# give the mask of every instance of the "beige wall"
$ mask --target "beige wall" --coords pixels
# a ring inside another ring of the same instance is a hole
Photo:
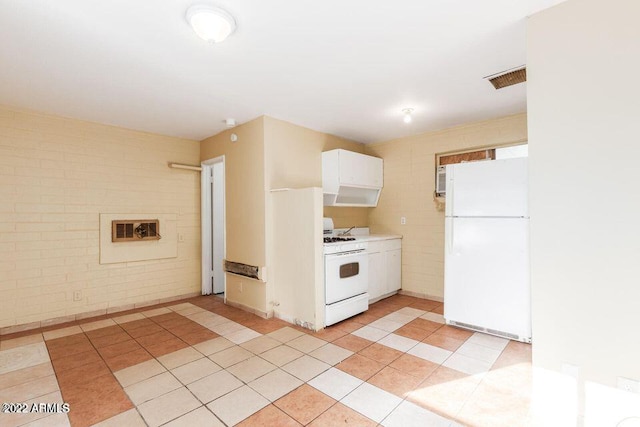
[[[201,144],[201,160],[204,161],[224,155],[225,159],[227,246],[226,250],[228,260],[259,266],[265,266],[264,243],[264,136],[263,117],[254,120],[206,139]],[[230,142],[230,133],[235,133],[238,137],[237,142]]]
[[[266,265],[265,226],[265,159],[264,136],[264,118],[261,117],[206,139],[201,144],[201,160],[204,161],[225,155],[226,237],[226,259],[233,261],[262,267]],[[246,306],[263,312],[267,311],[266,300],[266,284],[261,281],[226,273],[226,297],[228,301]],[[230,136],[234,132],[238,137],[237,142],[230,142]]]
[[[615,386],[617,375],[640,380],[640,341],[638,337],[640,289],[640,226],[640,199],[638,195],[640,146],[638,142],[640,109],[637,78],[640,73],[639,39],[640,31],[637,21],[640,11],[639,2],[620,0],[605,2],[592,0],[570,1],[533,16],[528,25],[528,100],[530,145],[531,267],[533,306],[533,363],[558,372],[564,362],[580,366],[583,379]]]
[[[168,161],[196,164],[199,158],[199,142],[133,131],[104,125],[0,107],[0,328],[94,311],[98,314],[112,308],[197,292],[200,287],[199,177],[197,173],[173,170],[167,166]],[[185,236],[184,242],[178,243],[178,257],[171,259],[99,265],[99,213],[154,213],[176,216],[178,232]],[[81,291],[81,301],[73,301],[73,291]]]
[[[274,301],[274,316],[316,331],[324,327],[325,298],[324,293],[324,263],[322,242],[319,237],[322,233],[322,224],[321,220],[323,199],[321,187],[306,187],[308,188],[273,192],[269,200],[273,217],[272,225],[273,235],[278,237],[272,241],[269,252],[270,260],[270,273],[269,302]]]
[[[359,143],[316,131],[290,123],[269,117],[264,117],[265,153],[265,211],[267,227],[267,261],[269,266],[284,265],[280,259],[276,260],[277,252],[274,250],[278,233],[274,227],[277,222],[274,212],[271,190],[281,188],[297,188],[322,187],[322,152],[338,148],[359,152],[363,151],[364,146]],[[324,216],[333,215],[336,227],[343,227],[356,221],[358,225],[367,226],[368,208],[325,208]],[[269,309],[273,308],[270,302],[282,299],[278,294],[279,284],[273,284],[267,288],[266,297]],[[301,262],[313,256],[313,250],[317,245],[310,245],[307,256],[302,257]],[[317,324],[323,324],[323,319],[310,320],[307,316],[305,320]],[[313,283],[300,284],[308,289],[313,287]],[[307,210],[300,209],[299,215],[308,215]],[[284,306],[279,308],[284,312],[293,313]],[[318,245],[322,235],[317,234]],[[294,218],[299,213],[293,213]],[[312,276],[306,276],[310,281]],[[298,309],[298,313],[305,312]]]
[[[304,127],[269,117],[265,117],[265,142],[267,149],[267,184],[268,188],[290,187],[294,188],[313,187],[322,187],[322,167],[321,152],[339,148],[361,153],[364,153],[364,145],[350,140],[312,130]],[[348,208],[324,207],[324,216],[332,217],[336,227],[367,226],[369,208]]]
[[[444,277],[444,212],[437,210],[433,200],[433,192],[435,188],[435,154],[444,152],[519,142],[527,140],[527,122],[525,113],[498,119],[475,123],[443,130],[366,146],[364,153],[384,158],[384,187],[377,207],[370,210],[369,225],[372,233],[390,233],[403,235],[402,266],[402,289],[424,296],[442,298]],[[401,216],[406,217],[406,225],[400,225]]]
[[[321,152],[336,148],[343,148],[362,153],[364,145],[264,116],[203,140],[201,146],[201,161],[224,155],[226,174],[227,259],[248,264],[267,267],[267,283],[227,274],[227,300],[266,313],[272,309],[273,289],[269,282],[269,269],[273,265],[272,252],[273,221],[271,203],[271,189],[284,188],[322,187]],[[332,212],[337,218],[337,226],[357,221],[359,225],[367,225],[367,209],[353,208],[345,208]],[[231,132],[238,136],[237,143],[230,142]]]
[[[369,224],[369,213],[372,208],[357,208],[335,207],[324,207],[323,212],[323,217],[329,217],[333,219],[335,228],[348,228],[353,226],[362,227],[367,227]]]

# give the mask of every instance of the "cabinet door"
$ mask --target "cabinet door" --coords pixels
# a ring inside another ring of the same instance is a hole
[[[385,293],[393,292],[398,291],[401,287],[401,249],[396,249],[385,252],[386,276],[386,289]]]
[[[369,288],[368,290],[370,299],[375,299],[386,293],[386,289],[385,285],[386,279],[384,269],[385,266],[384,261],[384,254],[381,252],[368,253],[369,259]]]
[[[375,186],[382,186],[383,172],[382,168],[383,164],[382,159],[364,155],[358,153],[346,151],[341,151],[339,158],[340,180],[340,185]]]

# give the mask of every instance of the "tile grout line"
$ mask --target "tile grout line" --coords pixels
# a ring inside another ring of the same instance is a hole
[[[109,369],[109,373],[118,384],[121,388],[124,394],[126,394],[114,374],[111,368],[107,363],[103,356],[98,350],[98,349],[90,338],[82,328],[80,327],[84,336],[90,344],[93,349],[98,355],[100,359],[105,365]],[[58,382],[61,395],[63,397],[63,401],[66,401],[64,396],[63,389]],[[53,367],[56,378],[56,381],[58,381],[58,372],[55,369],[55,367]],[[49,346],[45,343],[48,353],[49,351]],[[49,355],[53,366],[53,358],[52,360],[50,352]],[[127,397],[131,404],[135,407],[131,401],[127,395]],[[123,332],[127,333],[126,332],[123,328]],[[68,421],[71,421],[70,417]],[[63,336],[59,338],[64,338]],[[102,376],[106,376],[106,374]],[[92,381],[94,380],[96,379],[92,379]]]
[[[395,332],[408,324],[422,317],[420,316],[414,317],[410,320],[404,323],[399,327],[390,332],[383,330],[380,331],[389,332],[384,337],[389,336],[393,334],[400,337],[413,340],[418,342],[415,343],[405,351],[399,350],[394,347],[389,346],[384,343],[379,343],[380,340],[376,341],[366,339],[354,334],[355,331],[364,327],[370,327],[375,328],[375,326],[371,326],[372,323],[389,315],[392,315],[405,308],[413,308],[410,304],[408,305],[399,305],[392,312],[387,312],[383,315],[375,318],[366,323],[360,323],[356,321],[354,323],[361,325],[356,329],[352,330],[351,332],[347,332],[344,329],[336,328],[337,331],[342,331],[346,333],[329,341],[322,338],[318,337],[310,331],[300,330],[296,328],[293,328],[294,330],[302,332],[302,333],[315,338],[321,339],[324,343],[319,347],[310,351],[301,351],[301,354],[292,360],[286,363],[281,366],[275,365],[276,366],[275,370],[280,370],[294,377],[298,380],[302,381],[302,385],[293,390],[295,390],[303,385],[307,384],[315,378],[323,373],[327,371],[326,369],[306,381],[296,377],[284,369],[282,368],[286,365],[300,359],[306,355],[312,359],[318,361],[322,363],[328,363],[323,360],[311,355],[312,352],[329,344],[336,345],[348,351],[352,352],[352,355],[347,357],[351,357],[354,355],[359,355],[362,357],[369,358],[360,354],[364,350],[370,347],[374,344],[378,344],[383,346],[386,348],[395,350],[400,352],[406,355],[410,351],[421,343],[432,345],[432,344],[423,343],[427,338],[435,333],[443,327],[444,325],[439,326],[438,328],[432,331],[429,331],[429,335],[425,338],[421,340],[407,337],[403,335],[397,334]],[[244,325],[248,321],[244,319],[232,320],[233,319],[219,314],[215,312],[215,307],[205,308],[197,304],[193,304],[188,302],[183,303],[186,304],[190,304],[194,307],[200,308],[200,311],[190,312],[187,314],[183,314],[179,311],[186,311],[191,310],[190,306],[183,310],[176,310],[169,308],[171,312],[179,315],[184,318],[205,328],[210,331],[215,332],[211,328],[189,318],[188,316],[202,312],[212,313],[218,316],[224,317],[228,322],[232,322],[236,324],[241,326],[245,330],[249,330],[259,334],[257,338],[263,336],[267,336],[272,332],[262,334],[258,332],[250,327]],[[259,358],[261,360],[271,364],[271,363],[263,357],[263,353],[265,353],[270,350],[263,351],[259,353],[245,349],[242,345],[246,342],[251,341],[251,339],[237,343],[232,340],[233,346],[229,348],[237,347],[248,351],[252,354],[249,359],[242,360],[235,363],[225,368],[220,369],[226,371],[235,378],[236,378],[242,383],[242,387],[246,386],[268,401],[267,406],[274,405],[274,402],[271,402],[268,398],[252,388],[249,384],[251,382],[261,378],[273,371],[274,370],[270,371],[250,380],[248,383],[228,371],[228,367],[229,368],[252,358],[255,357]],[[348,349],[337,344],[333,344],[333,342],[345,336],[352,336],[367,340],[369,342],[366,346],[355,351]],[[475,392],[478,389],[479,385],[485,382],[484,374],[490,371],[497,362],[501,356],[505,353],[507,346],[505,345],[500,351],[492,363],[487,372],[483,372],[483,378],[475,385],[463,404],[457,412],[452,423],[455,419],[456,422],[460,413],[469,403],[471,397]],[[161,327],[165,331],[169,332],[173,336],[186,345],[185,349],[186,348],[192,347],[195,351],[203,357],[196,360],[206,358],[210,360],[210,355],[206,355],[202,352],[198,350],[192,345],[185,341],[179,336],[172,332],[161,324],[153,320],[154,315],[149,317],[142,315],[147,319],[151,320],[155,324]],[[363,386],[366,381],[369,385],[387,393],[389,392],[368,382],[377,374],[374,373],[373,375],[363,382],[341,399],[336,401],[328,408],[323,411],[314,418],[311,422],[316,419],[329,410],[334,407],[336,403],[340,403],[348,396]],[[86,332],[81,328],[81,324],[76,325],[79,326],[86,339],[90,342],[91,346],[95,352],[97,352],[100,359],[109,369],[110,374],[115,377],[115,373],[112,369],[106,362],[106,360],[95,345],[88,336]],[[166,368],[157,358],[162,356],[157,357],[151,354],[152,360],[157,360],[159,364],[165,368],[165,372],[170,372],[172,376],[177,382],[181,384],[181,388],[186,388],[189,392],[191,396],[199,402],[202,403],[191,391],[186,384],[183,384],[175,375],[171,370]],[[410,393],[405,393],[397,404],[391,410],[380,422],[381,423],[397,410],[399,406],[403,404],[403,402],[408,401],[408,394]],[[457,352],[462,345],[459,345],[457,349],[452,351],[444,349],[443,350],[451,352],[442,362],[438,364],[438,368],[443,367],[444,363],[451,358],[454,354],[462,354]],[[137,339],[130,335],[128,330],[125,330],[121,325],[128,322],[121,323],[117,323],[121,330],[122,330],[127,334],[129,338],[135,342],[143,348],[148,352],[145,347],[140,344]],[[299,351],[299,350],[295,348],[288,345],[291,340],[284,342],[279,342],[276,347],[283,346],[287,348]],[[171,420],[165,422],[170,422],[202,407],[208,405],[205,403],[198,407]],[[144,419],[138,408],[138,405],[133,405],[136,409],[136,413],[142,418],[144,422],[148,425],[148,423]],[[212,402],[223,397],[236,390],[238,390],[238,388],[230,391],[221,396],[216,397]],[[432,310],[427,311],[419,309],[415,309],[417,310],[424,311],[423,315],[427,313],[431,313],[436,309],[440,307],[438,306],[432,308]],[[51,361],[51,355],[49,352],[49,348],[47,344],[48,340],[44,340],[44,337],[43,337],[49,358]],[[343,361],[339,361],[334,364],[328,364],[330,368],[328,369],[334,368],[339,365]],[[488,349],[495,350],[494,348],[484,345],[484,343],[473,343]],[[226,339],[226,336],[233,334],[241,330],[234,332],[229,332],[224,335],[218,334],[220,338],[221,337]],[[422,379],[422,382],[426,381],[429,378],[435,373],[435,369],[426,377]],[[384,364],[383,369],[390,367],[390,364],[394,361],[390,361],[389,363]],[[411,403],[426,410],[429,410],[410,401],[408,402]],[[290,325],[285,325],[271,332],[279,330]],[[213,414],[217,419],[217,417],[207,406],[207,411]],[[467,337],[462,343],[467,343],[470,337]],[[187,363],[179,365],[173,368],[174,369],[181,366],[192,362],[187,362]],[[54,368],[54,372],[57,382],[58,378],[57,373]],[[124,392],[124,387],[117,381],[119,386]],[[166,304],[161,307],[157,308],[167,307],[167,308],[172,306]],[[429,361],[431,360],[418,357],[423,360]],[[62,391],[58,382],[58,386],[62,395]],[[466,356],[471,358],[476,359],[472,356]],[[391,393],[392,395],[397,396],[395,393]],[[446,419],[451,419],[447,416],[445,416]],[[435,346],[441,349],[443,347]],[[465,374],[470,376],[473,374]],[[482,361],[482,358],[477,360]],[[150,310],[148,307],[146,311]],[[109,318],[113,320],[113,317]],[[306,335],[300,335],[301,337]],[[164,396],[166,393],[160,396]],[[366,417],[363,413],[362,415]],[[169,354],[174,352],[170,352]],[[437,412],[433,412],[437,414]],[[377,371],[380,372],[381,370]],[[349,406],[346,407],[350,408]]]
[[[480,385],[484,383],[486,374],[490,372],[497,362],[500,357],[505,351],[508,345],[508,343],[504,347],[500,352],[500,353],[496,359],[492,364],[488,371],[486,371],[480,381],[476,385],[471,393],[469,393],[469,396],[457,412],[455,416],[455,421],[460,423],[459,418],[460,415],[469,403],[472,397],[480,386]]]
[[[141,403],[142,404],[158,398],[166,395],[178,389],[183,388],[187,390],[193,398],[202,405],[184,414],[179,415],[175,418],[168,420],[164,423],[162,425],[166,424],[179,418],[185,415],[198,409],[203,407],[219,420],[224,423],[224,422],[217,417],[207,406],[211,402],[205,403],[201,401],[198,397],[194,395],[192,391],[188,387],[188,385],[182,383],[175,375],[172,370],[167,368],[163,363],[158,360],[158,358],[152,355],[156,361],[165,368],[165,372],[160,373],[141,381],[145,381],[148,379],[156,377],[165,373],[170,373],[175,380],[182,385],[177,389],[169,391],[161,395],[153,397],[153,398]],[[184,342],[189,346],[185,348],[192,348],[201,355],[204,356],[201,358],[206,358],[210,360],[208,356],[197,350],[194,346]],[[185,318],[197,324],[194,320],[188,318],[188,315],[185,315],[176,310],[172,310],[173,313],[180,315]],[[141,405],[134,405],[134,406],[141,417],[148,426],[148,424],[140,412],[138,408]],[[227,395],[234,391],[238,389],[236,388],[220,396],[213,400],[215,400]],[[183,366],[191,362],[186,363],[172,368],[175,369],[178,367]],[[166,330],[171,333],[179,339],[181,338],[177,336],[170,331],[163,327]],[[248,383],[243,383],[245,382],[238,378],[238,380],[242,382],[243,384],[248,386]],[[213,373],[209,375],[201,378],[201,379],[216,374]],[[226,371],[226,368],[221,368],[222,370]],[[162,327],[162,325],[155,322],[155,323]],[[239,344],[234,344],[234,346],[239,346]],[[218,336],[223,337],[222,334]],[[233,375],[232,372],[228,374]],[[233,321],[230,318],[229,321]],[[171,354],[170,352],[166,354]],[[220,316],[223,317],[227,318],[224,316]],[[205,310],[209,312],[211,311]],[[179,351],[181,350],[176,350]],[[220,350],[223,351],[225,350]],[[158,356],[161,357],[163,356]],[[201,359],[196,359],[199,360]],[[240,363],[242,362],[237,362]]]
[[[120,383],[115,376],[115,373],[111,367],[107,362],[107,361],[91,339],[84,330],[80,327],[83,335],[87,340],[98,355],[100,359],[105,365],[109,369],[109,373],[117,383],[125,394],[132,405],[137,411],[138,406],[133,403],[128,395]],[[125,323],[131,323],[129,322],[118,323],[116,322],[114,326],[118,326],[130,339],[134,341],[143,348],[145,348],[138,341],[138,340],[131,336],[126,329],[124,329],[121,325]],[[170,331],[151,319],[145,316],[145,318],[150,320],[154,322],[155,324],[159,326],[164,330],[168,332],[190,347],[193,347],[187,343],[181,340],[178,336],[174,334]],[[64,399],[63,389],[60,385],[58,378],[58,374],[54,367],[52,366],[60,392]],[[53,366],[53,360],[51,359],[51,355],[49,351],[49,347],[46,343],[48,341],[53,341],[51,340],[45,340],[45,347],[47,348],[48,355],[50,360]],[[171,373],[174,378],[179,382],[180,382],[167,368],[167,372]],[[136,350],[131,351],[123,354],[127,354],[131,353]],[[151,354],[150,355],[156,360],[158,359]],[[76,335],[80,335],[78,334],[73,334],[69,336]],[[118,343],[112,344],[117,345]],[[120,315],[116,317],[121,317]],[[59,338],[64,338],[63,336]],[[109,347],[108,345],[104,347]],[[117,414],[113,416],[120,415]],[[193,349],[197,351],[197,349]],[[201,354],[203,353],[197,352]],[[106,376],[107,374],[103,375]],[[187,316],[182,316],[185,317]],[[138,319],[141,320],[143,319]],[[100,329],[102,328],[97,328]]]

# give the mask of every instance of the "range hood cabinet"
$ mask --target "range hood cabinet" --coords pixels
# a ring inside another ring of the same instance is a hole
[[[383,159],[341,149],[336,149],[322,153],[323,193],[323,200],[324,206],[363,207],[376,207],[383,184]]]

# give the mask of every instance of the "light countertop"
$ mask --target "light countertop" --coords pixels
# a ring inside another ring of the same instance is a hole
[[[353,237],[356,237],[358,241],[368,242],[375,241],[389,240],[396,239],[402,239],[403,235],[396,235],[388,234],[390,235],[382,234],[372,234],[368,235],[357,235]]]

